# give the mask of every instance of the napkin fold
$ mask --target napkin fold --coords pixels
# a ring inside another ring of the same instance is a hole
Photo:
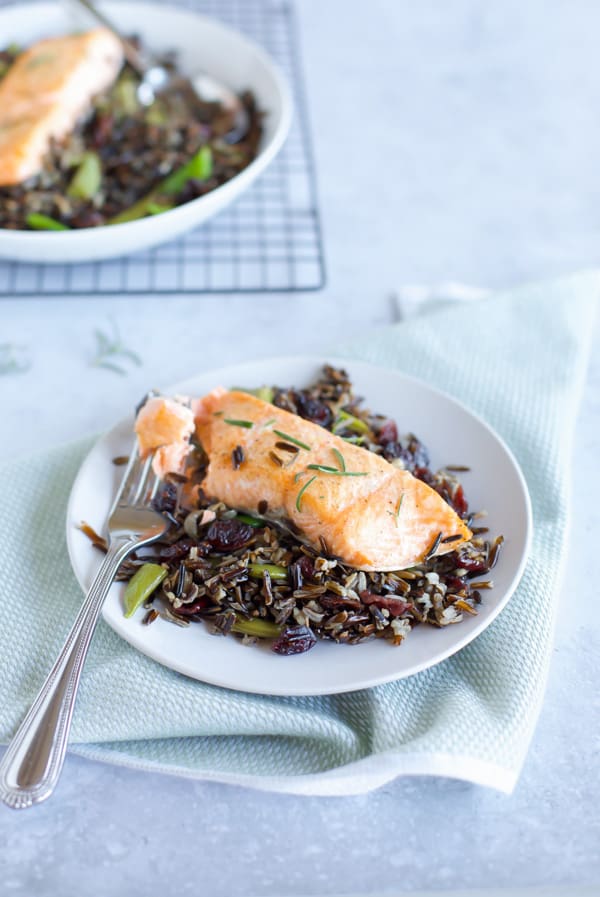
[[[101,621],[91,648],[74,717],[71,750],[88,757],[148,769],[292,793],[339,795],[364,792],[402,774],[435,774],[465,779],[510,792],[518,778],[540,709],[551,652],[560,576],[566,552],[571,444],[600,290],[600,273],[594,272],[494,295],[375,331],[341,354],[402,370],[450,393],[486,419],[509,444],[523,468],[531,494],[534,516],[534,543],[524,577],[508,606],[483,634],[454,657],[409,679],[343,695],[296,698],[266,697],[233,692],[187,679],[139,654]],[[3,466],[0,471],[3,511],[0,520],[0,740],[6,744],[36,694],[83,600],[67,559],[64,526],[67,499],[74,476],[92,442],[86,441]]]

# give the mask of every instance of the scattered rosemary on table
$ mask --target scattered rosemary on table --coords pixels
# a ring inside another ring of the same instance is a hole
[[[106,369],[125,377],[128,373],[127,368],[123,366],[123,361],[128,361],[138,366],[142,366],[142,361],[138,354],[124,344],[115,321],[111,321],[112,334],[108,334],[98,328],[94,330],[97,346],[97,353],[92,362],[92,366]]]
[[[5,376],[24,373],[31,368],[31,362],[28,357],[26,347],[12,343],[2,343],[0,346],[0,376]]]

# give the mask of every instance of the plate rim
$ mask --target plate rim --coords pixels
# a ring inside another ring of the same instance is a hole
[[[494,607],[490,607],[487,616],[446,648],[400,672],[387,674],[380,674],[338,687],[278,688],[276,683],[269,686],[268,690],[243,686],[233,681],[227,681],[220,677],[199,676],[185,662],[161,659],[152,651],[145,650],[143,631],[137,632],[134,627],[117,629],[106,615],[106,601],[102,609],[102,618],[117,635],[145,656],[169,669],[206,684],[244,693],[281,697],[296,697],[341,694],[361,690],[407,678],[434,667],[456,654],[480,636],[497,618],[506,607],[520,584],[530,556],[533,536],[533,510],[527,482],[519,463],[510,447],[486,420],[460,400],[422,379],[397,368],[344,356],[303,354],[299,355],[260,358],[201,371],[162,390],[167,396],[185,393],[188,384],[201,377],[212,377],[216,380],[229,371],[249,365],[266,363],[275,366],[295,364],[310,364],[316,367],[326,364],[359,366],[373,371],[393,373],[408,383],[423,388],[459,409],[477,422],[500,447],[510,462],[520,488],[525,512],[525,538],[521,550],[518,564],[510,582],[501,598]],[[75,539],[79,531],[69,524],[73,517],[72,511],[80,482],[84,479],[87,468],[101,444],[109,441],[115,432],[127,425],[130,416],[121,418],[108,430],[98,437],[81,462],[71,488],[67,505],[65,525],[68,556],[74,576],[85,595],[86,588],[75,561]],[[360,650],[361,645],[355,645],[352,650]]]

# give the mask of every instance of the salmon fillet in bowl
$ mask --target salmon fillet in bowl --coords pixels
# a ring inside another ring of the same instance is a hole
[[[155,104],[148,118],[148,129],[159,135],[145,165],[133,164],[130,179],[124,143],[131,146],[129,157],[139,159],[140,140],[134,128],[123,139],[123,127],[115,129],[115,150],[124,156],[112,167],[110,135],[106,146],[105,120],[119,118],[123,107],[112,110],[113,96],[127,109],[136,94],[127,67],[122,68],[115,83],[106,87],[120,67],[119,51],[92,22],[71,19],[61,4],[40,3],[12,5],[0,11],[0,89],[16,102],[5,102],[0,117],[0,157],[5,151],[4,180],[0,184],[0,258],[32,262],[82,262],[127,254],[165,242],[202,223],[236,200],[270,164],[282,146],[290,126],[292,106],[286,81],[264,51],[240,34],[206,16],[168,6],[145,3],[108,3],[102,7],[124,34],[137,37],[145,50],[176,67],[176,73],[192,76],[202,70],[240,95],[250,113],[250,129],[245,140],[228,148],[217,106],[206,103],[196,117],[180,102],[164,114],[164,104]],[[35,98],[26,114],[13,121],[7,107],[23,107],[23,98]],[[91,202],[82,202],[85,192],[101,176],[101,189]],[[53,182],[57,199],[49,213],[44,190]],[[57,166],[73,174],[61,184],[52,173]],[[40,86],[30,83],[41,71],[38,62],[48,69]],[[13,58],[15,45],[24,53]]]
[[[173,523],[165,543],[124,566],[104,608],[104,618],[121,636],[145,654],[189,676],[230,688],[269,694],[312,694],[348,691],[411,675],[450,656],[482,632],[506,605],[524,571],[531,535],[531,508],[524,479],[509,449],[487,425],[456,401],[407,376],[362,363],[298,358],[254,362],[203,374],[148,400],[138,413],[135,428],[141,452],[155,451],[153,465],[163,478],[156,505]],[[112,460],[131,451],[135,419],[131,417],[102,438],[85,461],[74,485],[67,515],[67,537],[72,565],[84,590],[99,562],[106,512],[122,471]]]

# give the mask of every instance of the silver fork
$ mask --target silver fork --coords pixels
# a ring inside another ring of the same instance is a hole
[[[103,604],[120,565],[136,549],[157,539],[167,531],[170,523],[150,506],[160,482],[152,469],[152,455],[142,461],[139,455],[136,442],[108,519],[109,548],[62,649],[39,693],[9,745],[0,765],[0,799],[14,809],[27,808],[48,798],[56,786],[63,766],[79,683],[88,650]]]

